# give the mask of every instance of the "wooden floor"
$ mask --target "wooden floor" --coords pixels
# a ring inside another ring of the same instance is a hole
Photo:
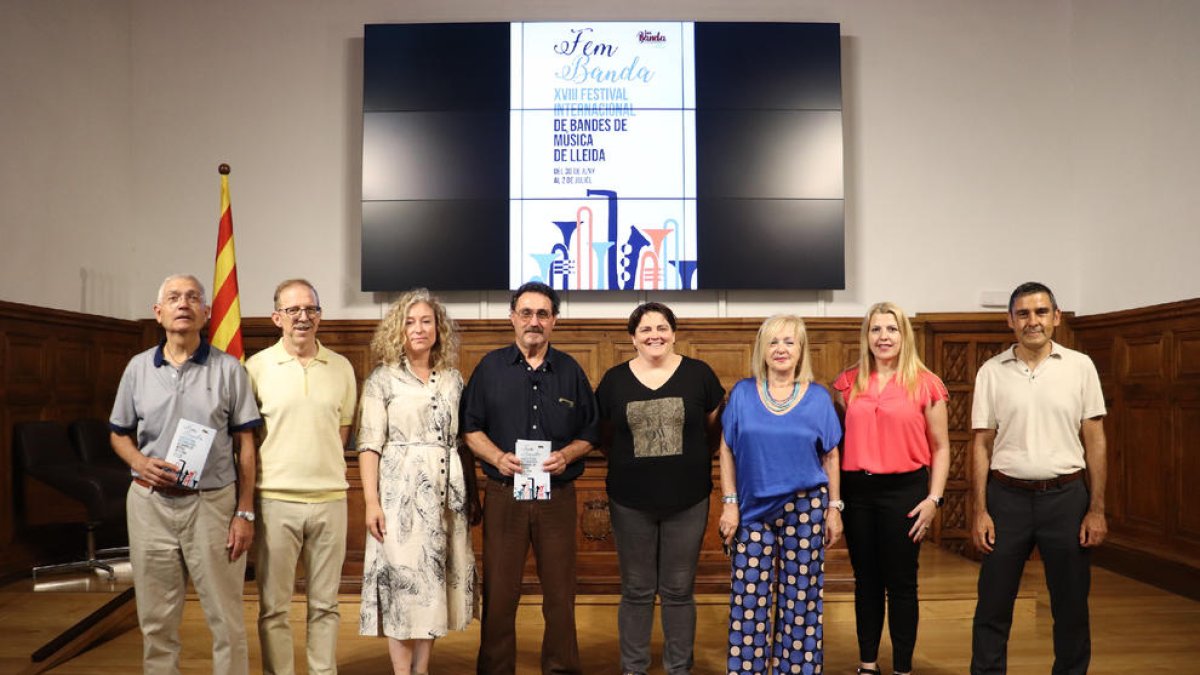
[[[1092,673],[1200,673],[1200,604],[1098,568],[1094,570],[1091,601],[1093,648]],[[924,675],[966,673],[970,647],[970,621],[974,606],[977,565],[952,554],[926,546],[921,563],[921,624],[914,671]],[[0,588],[0,673],[16,673],[28,665],[32,651],[113,596],[114,590],[101,583],[91,593],[75,590],[35,591],[28,581]],[[1032,563],[1027,570],[1010,643],[1010,673],[1048,673],[1051,660],[1051,619],[1039,563]],[[615,596],[580,596],[576,618],[585,673],[618,673]],[[65,674],[140,673],[141,638],[133,625],[51,672]],[[361,675],[390,672],[383,640],[357,636],[358,597],[344,596],[342,606],[342,629],[339,646],[339,665],[342,675]],[[825,598],[826,673],[853,673],[857,664],[852,597],[841,595]],[[695,673],[722,673],[726,634],[727,597],[710,595],[699,598]],[[467,630],[436,642],[432,672],[444,674],[472,673],[479,634],[477,621]],[[193,597],[185,608],[183,673],[211,673],[209,637],[199,605]],[[519,673],[537,673],[542,623],[537,597],[523,604],[518,617]],[[248,596],[245,608],[253,673],[261,670],[255,627],[256,602]],[[298,672],[303,673],[303,604],[298,600],[293,606],[292,617],[297,640]],[[661,656],[661,639],[656,630],[653,646],[656,662]],[[883,666],[890,666],[890,647],[885,638]]]

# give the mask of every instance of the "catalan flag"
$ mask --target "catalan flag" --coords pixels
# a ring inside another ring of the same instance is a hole
[[[222,163],[219,167],[221,191],[221,208],[216,252],[210,326],[211,343],[223,351],[244,361],[237,273],[228,176],[231,167]]]

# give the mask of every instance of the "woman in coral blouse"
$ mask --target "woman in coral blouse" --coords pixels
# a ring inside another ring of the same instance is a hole
[[[855,576],[855,612],[860,655],[859,674],[879,675],[878,652],[886,607],[893,652],[892,671],[898,675],[911,673],[919,613],[917,593],[919,545],[928,533],[943,497],[949,466],[949,446],[947,426],[947,391],[942,381],[925,366],[917,354],[912,325],[902,309],[886,301],[870,307],[862,324],[859,363],[841,374],[834,383],[834,402],[844,417],[845,431],[841,472],[844,532]]]

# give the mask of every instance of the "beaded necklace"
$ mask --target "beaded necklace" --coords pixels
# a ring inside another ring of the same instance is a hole
[[[786,399],[782,401],[776,400],[770,393],[767,381],[763,380],[761,386],[764,396],[764,400],[769,410],[776,413],[781,413],[787,411],[796,401],[800,391],[800,383],[795,383],[791,395]]]

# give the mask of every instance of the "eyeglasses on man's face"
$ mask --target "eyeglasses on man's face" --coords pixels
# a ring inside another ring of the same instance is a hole
[[[276,310],[292,319],[296,319],[300,318],[302,314],[311,318],[320,318],[323,309],[319,306],[304,307],[298,306],[293,306]]]
[[[537,321],[548,321],[552,316],[552,311],[544,309],[534,310],[527,308],[522,308],[524,309],[514,311],[514,314],[523,321],[528,321],[536,317]]]

